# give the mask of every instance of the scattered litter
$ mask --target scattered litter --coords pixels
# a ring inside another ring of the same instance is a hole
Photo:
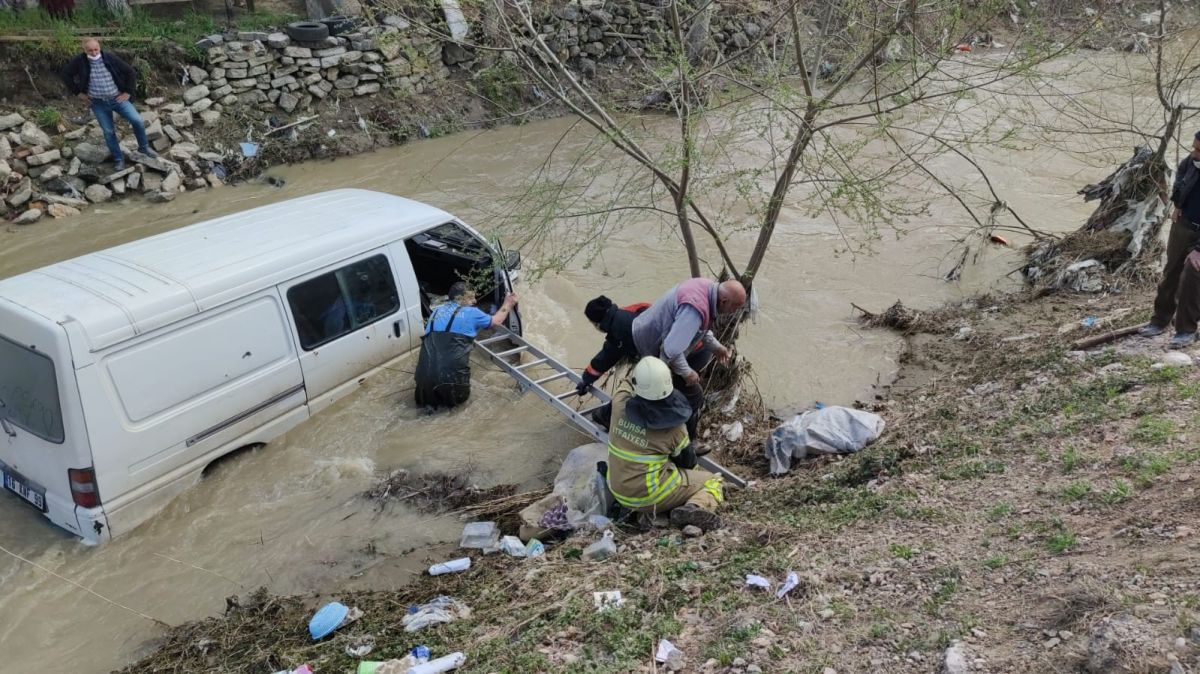
[[[320,608],[312,617],[308,627],[312,639],[319,640],[329,635],[345,622],[350,613],[350,609],[341,603],[331,602]]]
[[[545,553],[545,547],[543,543],[536,538],[531,538],[527,543],[525,556],[530,558],[542,555]]]
[[[598,612],[611,608],[622,606],[624,601],[621,591],[599,591],[593,593],[594,604]]]
[[[411,655],[402,658],[385,661],[361,661],[356,671],[356,674],[407,674],[410,668],[419,664]]]
[[[742,438],[744,431],[744,427],[741,421],[736,421],[729,424],[725,424],[721,426],[721,432],[729,442],[737,442]]]
[[[810,450],[823,454],[843,454],[857,452],[877,439],[883,432],[885,425],[883,418],[873,413],[837,406],[831,406],[799,414],[773,430],[765,445],[765,452],[770,464],[771,473],[777,475],[789,472],[793,458],[804,458]]]
[[[443,657],[411,667],[406,674],[440,674],[462,666],[465,662],[465,654],[461,652],[456,652]]]
[[[591,561],[602,561],[616,554],[617,550],[611,530],[606,530],[602,535],[601,539],[591,544],[585,548],[582,555],[584,559]]]
[[[740,385],[735,385],[732,393],[729,398],[728,402],[720,409],[723,414],[732,414],[735,410],[741,394],[741,389]]]
[[[336,136],[336,130],[334,129],[329,129],[327,133],[327,137],[332,138]]]
[[[258,143],[250,142],[241,142],[239,144],[243,157],[250,158],[257,156],[260,147]]]
[[[459,547],[467,549],[485,549],[494,547],[498,545],[500,534],[499,530],[495,522],[473,522],[465,525]]]
[[[353,642],[345,647],[344,651],[349,657],[360,658],[364,657],[374,650],[375,645],[375,641],[374,637],[370,635],[366,635],[357,639]]]
[[[661,639],[658,644],[655,656],[655,660],[659,663],[665,663],[673,659],[682,661],[683,657],[683,653],[676,646],[666,639]]]
[[[814,406],[815,409],[820,410],[824,409],[826,406],[823,402],[819,401],[815,401]]]
[[[1090,328],[1095,326],[1098,319],[1096,316],[1088,316],[1081,321],[1081,325],[1086,328]]]
[[[960,52],[971,52],[972,48],[969,44],[965,43],[960,43],[954,48]]]
[[[305,664],[292,670],[279,670],[273,674],[312,674],[312,670],[309,664]]]
[[[798,575],[794,572],[789,572],[784,583],[776,593],[776,597],[781,599],[796,587],[799,583]]]
[[[448,596],[442,595],[427,603],[409,608],[409,612],[401,620],[406,632],[415,632],[428,626],[438,624],[449,623],[460,618],[466,619],[470,617],[472,611],[464,604]]]
[[[507,535],[500,540],[500,547],[501,551],[510,556],[517,557],[527,557],[527,549],[524,543],[518,537]]]
[[[588,516],[588,524],[598,531],[603,531],[611,527],[612,520],[606,516],[597,514],[593,514]]]
[[[768,590],[771,588],[771,584],[769,580],[759,575],[753,574],[746,574],[746,585],[752,587],[756,587]]]
[[[423,663],[428,661],[431,656],[431,651],[426,645],[419,645],[414,647],[410,653],[411,657],[415,658],[418,663]]]
[[[464,557],[432,565],[427,572],[432,576],[465,571],[471,567],[471,559],[468,557]]]
[[[538,521],[538,525],[542,528],[554,531],[570,531],[571,529],[567,519],[567,512],[568,508],[565,502],[560,499],[558,503],[547,510]]]
[[[1006,238],[1001,235],[997,234],[992,234],[989,238],[990,241],[999,245],[1010,246],[1010,242]]]
[[[952,339],[959,341],[968,341],[973,336],[975,332],[974,328],[967,326],[961,326]]]

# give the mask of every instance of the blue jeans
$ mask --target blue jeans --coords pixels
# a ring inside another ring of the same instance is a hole
[[[138,143],[139,150],[146,153],[149,149],[149,143],[146,136],[144,123],[139,113],[130,101],[119,102],[114,99],[105,99],[91,98],[91,109],[99,124],[104,136],[108,148],[115,162],[123,161],[123,155],[116,134],[113,115],[114,112],[127,120],[132,128]]]

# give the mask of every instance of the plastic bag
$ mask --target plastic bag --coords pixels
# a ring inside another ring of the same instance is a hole
[[[418,606],[410,607],[409,612],[401,620],[406,632],[414,632],[434,624],[449,623],[460,618],[470,618],[471,610],[464,604],[450,597],[442,595],[427,603]]]
[[[556,507],[566,506],[566,526],[571,530],[588,523],[589,516],[606,514],[612,502],[612,496],[603,477],[597,470],[597,463],[608,459],[607,445],[595,443],[574,448],[566,457],[554,481],[552,493],[521,511],[522,524],[519,535],[524,539],[548,537],[564,523],[558,513],[552,516],[552,521],[542,522],[547,513]]]
[[[770,463],[770,473],[777,475],[789,472],[793,458],[804,458],[809,451],[826,454],[843,454],[857,452],[878,438],[884,430],[885,422],[880,416],[869,412],[836,406],[830,406],[816,410],[812,410],[796,416],[773,430],[766,444],[766,455]]]

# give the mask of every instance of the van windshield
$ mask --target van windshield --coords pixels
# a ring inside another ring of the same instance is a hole
[[[51,358],[0,336],[0,417],[17,426],[45,440],[55,443],[62,443],[65,437],[54,364]]]

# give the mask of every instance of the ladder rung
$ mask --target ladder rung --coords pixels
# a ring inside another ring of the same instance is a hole
[[[504,335],[500,335],[487,338],[486,339],[477,341],[476,343],[481,346],[506,339],[507,339],[511,336],[506,334]]]
[[[565,398],[576,395],[579,393],[574,389],[568,391],[558,395],[554,396],[556,399],[561,401]]]
[[[521,370],[533,366],[545,363],[550,359],[546,358],[541,358],[518,366],[516,366],[512,369],[517,370]]]
[[[565,377],[569,376],[571,373],[567,371],[564,371],[535,381],[534,384],[539,385]]]
[[[529,348],[527,347],[529,346],[523,345],[516,348],[506,351],[497,353],[493,353],[493,356],[500,358],[506,357],[511,355],[525,351]]]

